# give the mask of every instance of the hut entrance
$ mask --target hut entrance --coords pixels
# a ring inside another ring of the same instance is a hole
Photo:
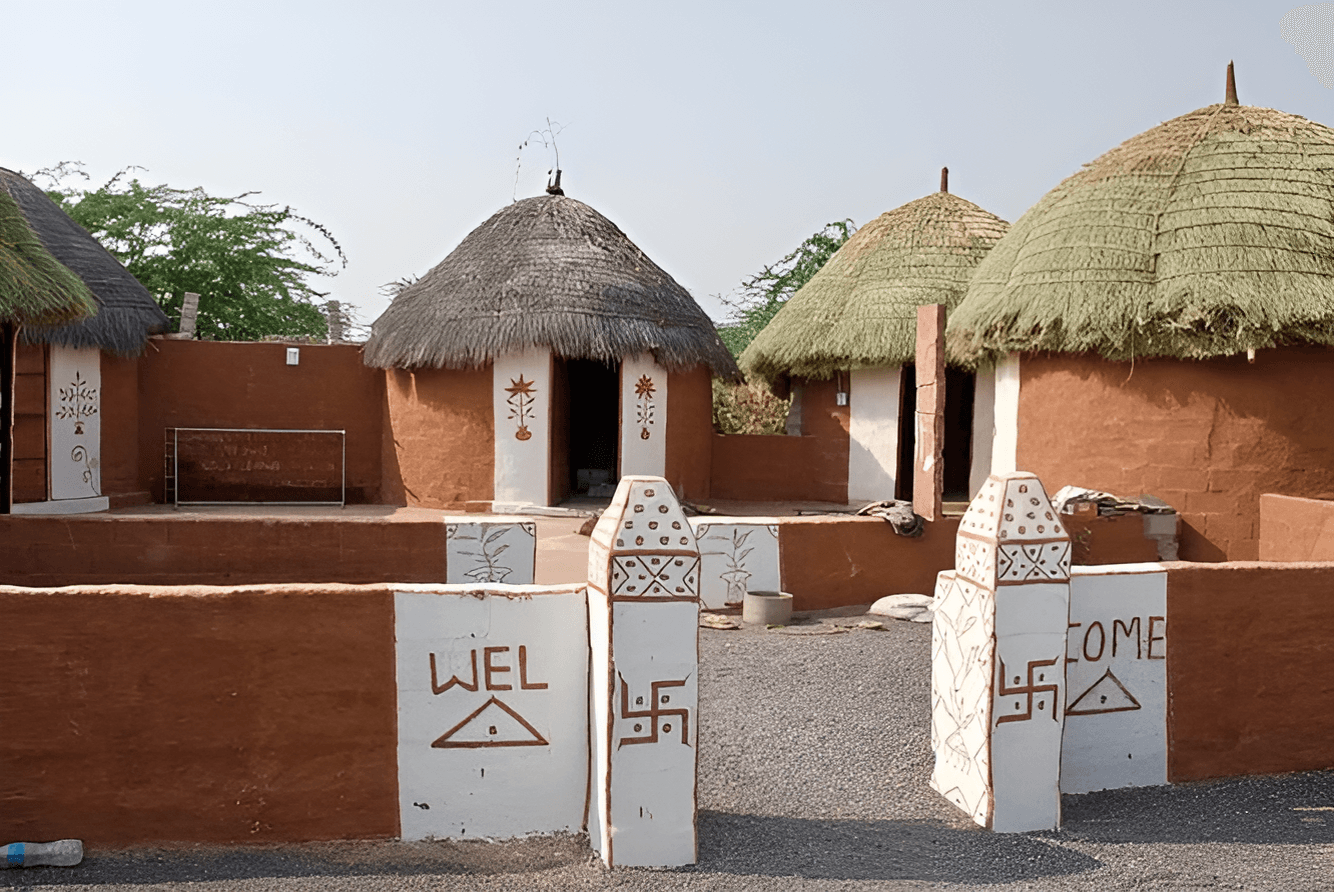
[[[945,431],[943,453],[944,476],[943,502],[970,501],[971,450],[975,395],[975,379],[973,373],[947,366],[946,370]],[[899,451],[896,481],[896,499],[907,500],[913,499],[913,487],[916,434],[915,414],[916,398],[915,365],[907,362],[903,367],[899,424]]]
[[[604,495],[618,483],[619,403],[620,379],[618,367],[593,360],[557,358],[554,364],[553,384],[551,470],[552,505],[571,497]]]

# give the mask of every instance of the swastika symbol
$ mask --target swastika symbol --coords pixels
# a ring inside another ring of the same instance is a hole
[[[1000,663],[1000,678],[999,692],[1000,696],[1008,696],[1025,695],[1026,704],[1023,712],[997,717],[997,724],[1031,720],[1033,711],[1034,696],[1049,692],[1052,696],[1051,718],[1057,722],[1057,702],[1059,695],[1059,689],[1056,683],[1040,685],[1035,682],[1034,676],[1042,667],[1054,667],[1058,660],[1054,658],[1046,661],[1030,661],[1027,665],[1027,685],[1019,686],[1019,676],[1015,676],[1015,688],[1007,687],[1008,672],[1002,659]],[[1045,681],[1045,673],[1038,673],[1038,681]],[[1043,709],[1046,704],[1039,702],[1039,709]]]
[[[638,719],[648,719],[649,733],[636,737],[622,737],[618,743],[618,747],[629,744],[656,743],[659,739],[659,719],[680,718],[681,743],[688,745],[688,730],[689,712],[687,708],[665,709],[671,697],[661,691],[666,688],[685,687],[686,679],[670,681],[656,681],[651,683],[651,695],[648,709],[631,709],[629,688],[623,676],[618,673],[621,687],[621,718],[629,720]],[[661,729],[664,734],[670,734],[673,730],[672,723],[664,721]],[[634,732],[643,732],[643,723],[635,723]],[[643,706],[644,697],[636,697],[635,706]]]

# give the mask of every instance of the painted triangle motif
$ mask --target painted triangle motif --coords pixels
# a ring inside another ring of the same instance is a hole
[[[1099,679],[1066,708],[1066,715],[1088,715],[1137,710],[1142,709],[1141,705],[1112,672],[1109,668]]]
[[[512,708],[494,696],[431,744],[432,748],[467,748],[521,746],[544,746],[550,744],[537,730]]]

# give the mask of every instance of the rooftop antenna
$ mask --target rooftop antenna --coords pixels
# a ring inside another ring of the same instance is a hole
[[[1239,105],[1236,88],[1233,62],[1230,60],[1227,67],[1226,80],[1226,89],[1224,106],[1235,106]]]
[[[940,192],[944,193],[948,193],[948,174],[949,172],[948,167],[942,167],[941,171]]]

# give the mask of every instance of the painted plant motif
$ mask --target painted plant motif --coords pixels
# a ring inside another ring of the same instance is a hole
[[[648,375],[642,375],[636,384],[635,391],[638,398],[637,409],[637,422],[641,427],[641,439],[646,440],[650,438],[649,426],[654,424],[655,406],[653,399],[655,388],[653,381]]]
[[[526,380],[522,374],[516,379],[511,379],[511,385],[504,390],[510,394],[506,401],[510,408],[509,418],[515,420],[518,426],[515,436],[517,440],[524,441],[530,439],[532,435],[526,423],[531,417],[532,406],[535,398],[535,382]]]
[[[460,541],[474,539],[480,543],[477,551],[459,551],[461,555],[478,558],[480,563],[462,575],[476,583],[502,583],[513,573],[513,568],[506,566],[498,559],[509,547],[509,543],[496,544],[509,530],[509,525],[497,525],[493,527],[483,525],[478,537],[460,535],[455,538]]]
[[[732,532],[731,549],[723,554],[729,568],[719,576],[727,582],[726,604],[743,602],[747,591],[747,583],[753,574],[746,567],[746,559],[754,551],[754,547],[745,547],[746,542],[754,530],[749,528],[743,532],[741,527],[735,527]]]
[[[60,405],[55,414],[57,418],[73,420],[75,424],[74,433],[79,436],[84,434],[84,419],[97,414],[98,391],[76,370],[73,382],[67,387],[59,389]],[[81,460],[75,456],[76,461]]]

